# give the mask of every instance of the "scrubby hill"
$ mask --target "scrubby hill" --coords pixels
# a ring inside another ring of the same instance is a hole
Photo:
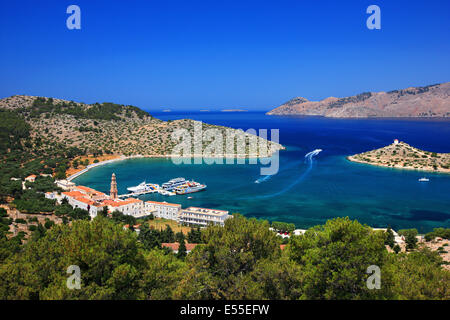
[[[267,113],[269,115],[306,115],[345,118],[389,117],[450,117],[450,82],[445,83],[421,87],[411,87],[406,89],[387,92],[366,92],[354,96],[341,98],[330,97],[320,101],[309,101],[302,97],[295,98],[272,110]]]
[[[192,133],[195,121],[189,119],[170,121],[163,121],[155,118],[146,112],[136,107],[111,103],[104,103],[86,104],[58,99],[27,96],[14,96],[0,100],[0,107],[22,116],[31,129],[30,134],[36,145],[47,149],[58,144],[62,144],[66,147],[75,147],[89,153],[101,152],[128,155],[166,155],[171,154],[173,148],[176,144],[171,138],[172,131],[179,129],[186,129]],[[204,124],[202,129],[215,128],[224,133],[229,128]],[[283,148],[279,144],[269,143],[270,150],[274,151]]]
[[[438,153],[425,151],[415,148],[404,142],[398,142],[379,149],[374,150],[347,157],[351,161],[386,167],[409,169],[413,169],[427,171],[443,172],[450,173],[450,153]]]

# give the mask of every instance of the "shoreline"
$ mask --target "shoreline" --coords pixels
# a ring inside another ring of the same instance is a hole
[[[448,116],[422,117],[406,117],[402,116],[396,117],[392,116],[386,117],[348,117],[338,116],[340,117],[322,115],[304,114],[291,113],[287,114],[277,114],[275,113],[271,114],[267,112],[265,115],[272,116],[288,117],[311,118],[337,119],[348,120],[406,120],[404,121],[413,120],[426,120],[433,121],[437,120],[444,121],[450,121],[450,117]]]
[[[202,155],[194,154],[193,155],[184,157],[177,155],[134,155],[130,156],[118,155],[118,157],[113,159],[106,160],[91,164],[80,170],[74,173],[65,179],[63,180],[71,181],[94,168],[114,162],[127,160],[131,159],[142,158],[160,158],[158,159],[176,157],[179,159],[183,159],[206,158]],[[226,154],[213,157],[208,157],[205,159],[261,159],[268,158],[272,157],[274,153],[278,152],[281,150],[285,150],[285,148],[274,151],[271,155],[264,156],[260,156],[255,154],[246,155]]]
[[[347,161],[363,164],[379,167],[394,169],[407,170],[422,172],[434,173],[443,174],[450,174],[450,170],[444,171],[431,169],[421,168],[408,167],[400,166],[390,166],[377,163],[374,163],[356,159],[352,157],[354,157],[354,155],[350,156],[345,157]]]

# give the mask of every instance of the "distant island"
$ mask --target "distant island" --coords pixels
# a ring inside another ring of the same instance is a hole
[[[247,110],[241,109],[225,109],[221,110],[221,112],[247,112]]]
[[[298,115],[321,116],[339,118],[364,118],[377,117],[381,118],[400,117],[450,117],[450,82],[432,85],[421,87],[412,87],[400,90],[395,90],[387,92],[366,92],[354,96],[341,98],[329,97],[320,101],[309,101],[305,98],[301,97],[294,98],[280,106],[268,112],[267,115]]]
[[[395,140],[394,143],[385,147],[347,157],[347,159],[351,161],[373,165],[387,167],[405,169],[411,169],[434,172],[450,173],[450,153],[439,153],[424,151],[413,147],[406,143]]]

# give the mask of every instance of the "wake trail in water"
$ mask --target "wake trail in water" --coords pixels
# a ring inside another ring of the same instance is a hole
[[[277,173],[283,172],[293,167],[298,165],[298,162],[294,161],[286,165],[283,165],[283,167],[281,167],[279,172]],[[271,179],[274,175],[268,175],[257,179],[257,180],[254,181],[254,183],[260,183],[265,182]]]
[[[268,175],[266,176],[265,176],[256,180],[255,179],[255,183],[261,183],[266,181],[270,179],[273,175]]]
[[[310,152],[305,155],[305,163],[307,163],[307,169],[293,182],[283,189],[275,193],[253,197],[251,198],[271,198],[282,194],[290,190],[291,189],[306,178],[312,169],[313,163],[313,158],[319,154],[323,150],[321,149],[317,149],[315,150]],[[268,178],[265,181],[269,179],[273,176],[267,176],[261,179]],[[260,180],[259,178],[257,181]]]

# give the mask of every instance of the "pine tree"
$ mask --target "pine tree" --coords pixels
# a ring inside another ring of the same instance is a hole
[[[395,244],[395,238],[392,230],[389,226],[386,231],[386,236],[385,245],[389,245],[390,248],[393,248]]]
[[[178,252],[176,256],[180,259],[184,259],[186,257],[187,253],[186,246],[184,241],[181,241],[179,247]]]

